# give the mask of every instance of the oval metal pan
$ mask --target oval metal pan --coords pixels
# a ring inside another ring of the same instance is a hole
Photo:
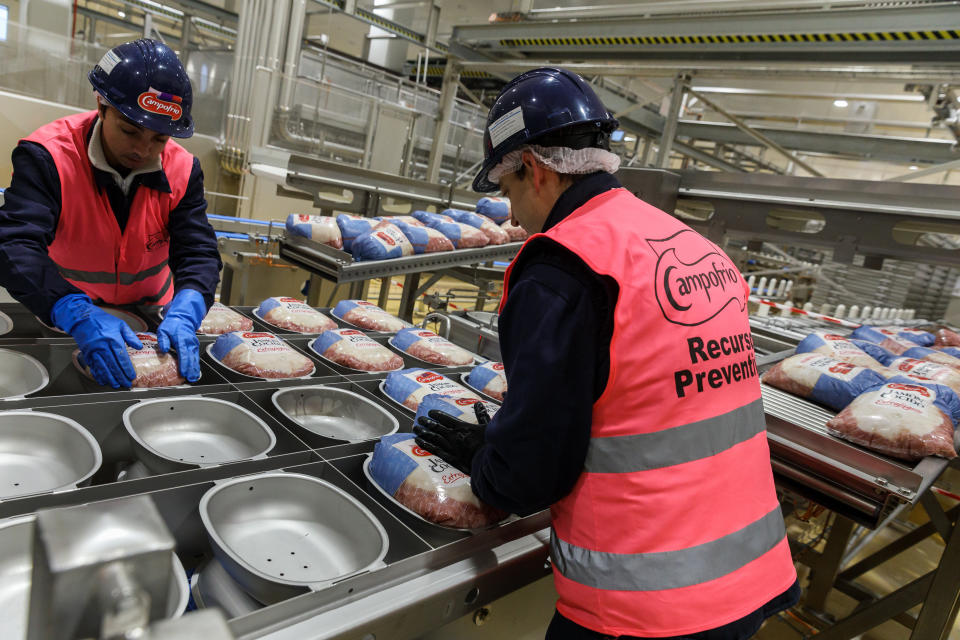
[[[152,473],[166,473],[194,468],[220,465],[244,460],[263,459],[276,443],[276,436],[262,420],[241,406],[222,400],[197,396],[185,396],[141,401],[127,408],[122,415],[123,424],[134,442],[138,457]]]
[[[0,500],[34,494],[70,490],[87,482],[102,464],[102,453],[95,438],[78,423],[68,418],[54,414],[27,410],[0,412],[0,496]]]
[[[7,400],[21,399],[45,388],[49,383],[49,375],[46,369],[38,360],[27,354],[10,349],[0,349],[0,399]]]
[[[328,329],[317,331],[304,332],[298,331],[277,325],[265,319],[259,314],[259,308],[254,308],[251,312],[257,319],[266,324],[279,330],[301,335],[317,335]],[[317,312],[323,315],[329,319],[330,318],[318,310]]]
[[[6,334],[13,330],[14,326],[13,320],[6,314],[0,311],[0,335]]]
[[[326,362],[339,367],[360,373],[388,373],[392,371],[398,371],[404,368],[405,364],[401,363],[401,365],[395,369],[371,370],[358,369],[341,364],[326,357],[314,348],[314,344],[320,337],[312,339],[308,344],[308,347],[313,354]]]
[[[272,394],[271,399],[274,406],[280,413],[303,429],[320,436],[350,442],[357,442],[377,438],[397,432],[400,424],[395,417],[385,411],[373,401],[349,391],[332,387],[320,386],[301,386],[281,389]],[[290,412],[291,408],[285,400],[299,395],[301,399],[305,396],[325,395],[339,399],[349,410],[339,412],[353,415],[306,414],[306,400],[293,408],[303,405],[305,415],[300,417]],[[379,426],[370,424],[379,421]],[[323,418],[316,420],[309,419],[314,417]],[[378,419],[371,418],[371,414]]]
[[[389,542],[384,528],[368,509],[343,490],[330,483],[312,476],[281,472],[274,472],[227,480],[206,491],[200,502],[199,511],[216,556],[247,593],[260,602],[271,604],[311,590],[319,590],[347,577],[383,566]]]

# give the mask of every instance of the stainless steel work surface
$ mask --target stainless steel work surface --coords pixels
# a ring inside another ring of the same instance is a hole
[[[324,386],[302,386],[278,390],[271,398],[274,405],[283,415],[312,433],[334,439],[348,441],[362,441],[397,432],[399,425],[398,420],[371,400],[360,395],[343,389]]]

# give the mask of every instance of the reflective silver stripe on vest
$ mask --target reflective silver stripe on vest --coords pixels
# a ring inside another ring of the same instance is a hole
[[[160,273],[168,266],[168,261],[164,260],[159,264],[136,273],[128,273],[122,272],[118,274],[110,272],[94,271],[87,271],[65,268],[58,265],[58,269],[64,277],[75,281],[93,284],[112,284],[131,285]]]
[[[744,528],[713,541],[685,549],[663,552],[628,554],[594,551],[573,545],[559,539],[551,529],[551,554],[554,564],[563,576],[575,582],[598,589],[625,591],[653,591],[686,587],[707,582],[727,575],[762,556],[784,539],[785,527],[779,506],[767,514]]]
[[[761,398],[749,404],[716,417],[652,433],[621,436],[591,438],[584,467],[586,472],[597,473],[628,473],[662,468],[705,458],[715,455],[751,438],[765,429],[765,416]]]
[[[157,294],[143,297],[135,302],[128,304],[151,304],[159,302],[166,294],[170,288],[173,280],[173,275],[170,271],[168,274],[164,284],[158,292]]]

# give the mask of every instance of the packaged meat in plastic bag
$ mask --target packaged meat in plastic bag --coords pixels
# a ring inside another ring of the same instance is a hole
[[[454,247],[453,242],[439,231],[423,224],[410,217],[417,224],[412,224],[406,221],[395,218],[385,219],[398,227],[413,246],[415,254],[431,253],[445,251],[452,251]]]
[[[960,347],[960,335],[953,331],[944,327],[942,327],[936,331],[935,336],[936,336],[934,346],[939,347]]]
[[[353,258],[358,261],[391,259],[406,256],[414,255],[415,251],[413,245],[397,225],[387,222],[379,222],[368,232],[355,239],[352,246]]]
[[[210,308],[204,318],[197,332],[206,335],[218,335],[234,331],[248,331],[253,329],[253,320],[216,301]]]
[[[950,353],[951,348],[937,349],[933,349],[925,347],[913,347],[898,355],[901,357],[912,358],[938,363],[955,369],[960,371],[960,357]],[[891,362],[896,356],[887,359]]]
[[[355,239],[368,232],[379,222],[375,219],[345,214],[339,214],[335,219],[340,230],[344,250],[348,251],[352,251],[352,246]]]
[[[411,327],[397,332],[390,340],[390,344],[399,350],[423,361],[442,366],[459,366],[471,364],[475,361],[473,354],[455,345],[431,331],[417,327]]]
[[[499,401],[503,401],[504,396],[507,391],[507,381],[505,376],[504,365],[499,362],[488,362],[475,366],[469,374],[466,381],[469,386]]]
[[[300,378],[312,375],[315,370],[313,362],[272,333],[264,332],[231,332],[220,336],[213,344],[207,347],[209,355],[226,367],[247,376],[270,379]]]
[[[799,343],[796,349],[797,354],[813,352],[830,356],[839,361],[848,363],[867,368],[886,375],[886,368],[877,360],[866,352],[861,346],[841,335],[831,333],[824,330],[819,330],[811,333]]]
[[[846,408],[826,423],[828,432],[884,454],[907,460],[915,460],[928,455],[937,455],[947,458],[956,457],[954,442],[954,429],[960,414],[960,401],[949,387],[933,383],[926,383],[903,377],[896,377],[863,393]]]
[[[413,435],[398,433],[382,437],[375,446],[368,468],[369,477],[387,494],[424,519],[443,526],[467,529],[476,529],[492,525],[505,518],[507,514],[481,502],[473,493],[470,486],[470,477],[436,456],[417,446]]]
[[[378,306],[365,300],[342,300],[332,309],[331,314],[335,317],[354,326],[372,331],[392,333],[411,326],[410,324],[388,313]]]
[[[480,400],[479,396],[465,387],[435,372],[420,368],[410,368],[399,371],[388,373],[383,385],[383,390],[389,398],[415,412],[423,398],[430,394],[440,394],[460,398],[471,398],[475,400]]]
[[[765,383],[802,397],[811,399],[836,410],[841,410],[863,391],[884,382],[887,378],[875,371],[849,363],[841,362],[829,356],[818,353],[806,353],[792,356],[777,363],[763,374],[761,381]]]
[[[276,327],[300,333],[319,333],[337,327],[336,323],[329,317],[298,299],[285,297],[272,297],[261,302],[254,314],[262,320]]]
[[[936,337],[931,333],[898,327],[877,327],[864,325],[854,330],[851,336],[852,338],[866,341],[880,345],[892,353],[898,355],[915,346],[932,346]]]
[[[402,369],[404,365],[402,357],[355,329],[333,329],[324,332],[310,343],[310,348],[323,357],[341,366],[362,371],[392,371]]]
[[[954,358],[960,359],[960,348],[954,347],[936,347],[935,350],[939,351],[944,354],[950,356]]]
[[[418,423],[421,416],[428,416],[430,411],[437,410],[458,419],[475,424],[479,424],[473,405],[479,402],[486,408],[488,415],[492,418],[500,408],[496,404],[468,397],[460,397],[438,394],[428,394],[423,398],[418,407],[414,420],[414,424]]]
[[[481,231],[469,225],[458,222],[446,214],[437,214],[419,210],[413,212],[414,217],[428,226],[438,230],[451,240],[457,249],[484,247],[488,244],[487,236]]]
[[[483,215],[466,211],[454,209],[449,209],[442,212],[458,222],[469,225],[482,231],[487,237],[489,244],[494,245],[504,244],[510,241],[508,233],[490,219]]]
[[[299,214],[289,214],[285,226],[290,235],[302,237],[339,249],[343,248],[342,234],[337,220],[330,216],[326,216]]]
[[[127,346],[127,351],[136,374],[130,387],[137,388],[167,387],[182,385],[186,383],[185,379],[180,375],[178,362],[172,353],[159,353],[157,337],[154,333],[138,332],[137,337],[143,345],[143,349],[137,349]],[[89,368],[84,361],[79,349],[73,352],[74,363],[83,373],[92,378]]]
[[[960,394],[960,371],[951,367],[931,361],[907,357],[898,357],[891,360],[887,365],[892,372],[899,375],[924,379],[947,386]]]
[[[479,199],[476,205],[476,212],[489,218],[496,223],[501,224],[510,218],[511,212],[510,200],[506,198],[486,196]]]
[[[507,232],[510,242],[525,241],[530,235],[520,226],[508,220],[500,225],[502,229]]]

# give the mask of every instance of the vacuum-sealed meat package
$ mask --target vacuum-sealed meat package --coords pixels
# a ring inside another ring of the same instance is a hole
[[[917,346],[909,349],[898,355],[892,355],[885,360],[885,362],[891,362],[898,357],[912,358],[937,363],[954,369],[960,371],[960,354],[951,352],[957,352],[957,350],[952,348],[947,348],[935,349]]]
[[[342,300],[332,309],[331,314],[335,317],[354,326],[372,331],[391,333],[413,326],[385,311],[377,305],[364,300]]]
[[[344,250],[351,251],[354,240],[362,235],[367,233],[379,222],[375,219],[347,214],[339,214],[335,219],[340,230]]]
[[[338,249],[343,249],[342,233],[336,219],[330,216],[326,216],[299,214],[289,214],[285,226],[290,235],[306,238]]]
[[[143,349],[138,349],[128,346],[126,348],[136,375],[130,387],[135,388],[167,387],[181,385],[186,383],[185,379],[180,375],[178,362],[172,353],[161,353],[158,349],[158,342],[155,333],[137,332],[137,337],[143,345]],[[88,376],[92,378],[88,364],[84,362],[80,350],[76,350],[73,354],[74,364]]]
[[[508,514],[481,502],[473,493],[470,486],[470,477],[443,460],[416,445],[413,435],[398,433],[382,437],[376,445],[368,466],[368,473],[372,481],[401,504],[424,519],[443,526],[467,529],[475,529],[492,525],[505,518]]]
[[[391,345],[417,359],[434,364],[444,366],[459,366],[471,364],[475,361],[473,354],[455,345],[431,331],[416,327],[411,327],[397,332],[390,340]]]
[[[819,330],[811,333],[799,343],[795,350],[797,354],[814,352],[830,356],[836,360],[867,368],[882,374],[887,374],[886,367],[879,361],[867,353],[863,347],[841,335],[831,333],[824,330]]]
[[[332,329],[324,332],[309,345],[314,352],[335,363],[348,368],[364,371],[392,371],[402,369],[404,365],[401,357],[356,329]]]
[[[761,381],[801,397],[808,398],[837,410],[843,409],[861,393],[868,389],[884,382],[886,378],[876,371],[841,361],[820,353],[805,353],[789,357],[776,364],[763,374]]]
[[[276,327],[300,333],[319,333],[337,327],[336,323],[330,318],[299,299],[284,297],[272,297],[263,301],[255,311],[255,315],[266,322]]]
[[[315,370],[313,362],[272,333],[262,332],[233,332],[219,336],[213,344],[208,346],[208,353],[216,360],[228,368],[247,376],[270,379],[300,378],[312,375]]]
[[[511,207],[509,199],[505,198],[487,196],[479,199],[475,207],[476,212],[489,218],[496,223],[501,224],[509,219],[511,214]]]
[[[413,255],[415,251],[414,246],[397,225],[387,222],[379,222],[368,232],[358,237],[353,241],[352,250],[354,259],[358,261],[390,259]]]
[[[398,227],[412,245],[416,254],[420,254],[447,251],[452,251],[454,247],[453,242],[439,231],[423,224],[410,216],[401,216],[383,219]],[[406,221],[408,217],[412,222]]]
[[[508,235],[510,242],[525,241],[530,235],[520,226],[509,220],[501,224],[501,227]]]
[[[954,445],[954,429],[960,414],[960,401],[952,390],[945,386],[903,377],[895,377],[864,392],[836,416],[826,423],[828,432],[884,454],[907,460],[915,460],[928,455],[936,455],[947,458],[957,457]]]
[[[234,331],[249,331],[253,329],[253,320],[216,301],[210,308],[204,318],[198,330],[198,334],[211,335],[218,335]]]
[[[504,244],[510,241],[508,234],[489,218],[480,214],[456,209],[449,209],[442,212],[458,222],[469,225],[483,232],[487,237],[489,244],[494,245]]]
[[[960,347],[960,334],[944,327],[942,327],[936,331],[935,336],[936,336],[934,346],[939,347]]]
[[[504,396],[507,391],[507,381],[505,376],[504,365],[499,362],[488,362],[475,366],[467,377],[467,384],[471,387],[499,401],[503,401]]]
[[[383,385],[383,390],[389,398],[416,413],[422,399],[429,394],[439,394],[459,398],[470,398],[474,400],[480,400],[479,396],[465,387],[435,372],[420,368],[411,368],[388,373]]]
[[[481,231],[469,225],[458,222],[448,215],[432,213],[418,210],[413,212],[414,217],[426,225],[439,231],[451,240],[457,249],[484,247],[488,244],[487,236]]]
[[[952,367],[928,360],[906,357],[898,357],[890,361],[887,366],[895,374],[927,380],[950,387],[956,392],[960,393],[960,371]]]
[[[478,420],[473,406],[478,403],[482,404],[485,408],[490,419],[495,415],[499,408],[496,404],[469,397],[460,397],[438,394],[428,394],[423,398],[418,407],[414,420],[414,424],[418,424],[420,417],[429,416],[430,411],[436,410],[463,421],[478,425]]]
[[[851,338],[867,341],[881,346],[895,355],[899,355],[911,348],[917,346],[932,346],[935,340],[935,336],[927,332],[897,327],[876,327],[864,325],[853,331]]]

